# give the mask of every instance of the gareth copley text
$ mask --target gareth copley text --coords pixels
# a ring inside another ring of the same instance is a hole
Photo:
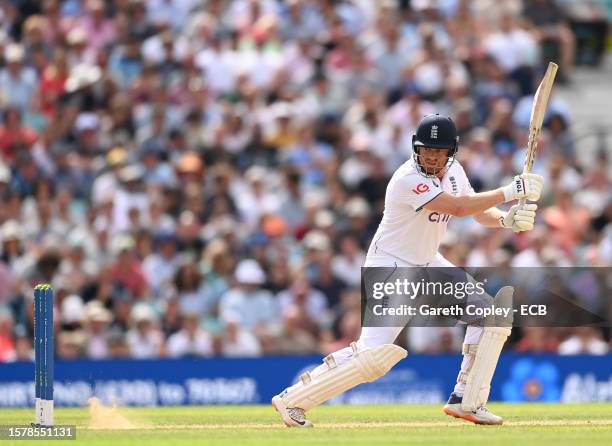
[[[547,306],[542,304],[523,304],[514,309],[510,307],[501,307],[493,305],[486,306],[471,304],[463,305],[459,304],[451,306],[437,307],[424,304],[422,305],[408,305],[404,304],[395,306],[386,306],[382,304],[377,304],[372,307],[372,313],[376,316],[434,316],[451,317],[459,319],[465,316],[475,316],[486,319],[490,317],[499,318],[508,321],[511,315],[518,314],[522,316],[534,316],[545,317],[548,313]]]
[[[507,308],[491,306],[484,306],[469,304],[464,306],[458,305],[447,307],[438,307],[427,305],[420,305],[414,306],[401,304],[397,306],[387,307],[381,304],[373,306],[372,311],[375,316],[414,316],[418,315],[425,316],[438,316],[460,318],[464,316],[478,316],[484,318],[491,317],[489,316],[508,318],[512,313],[518,311],[511,308]]]

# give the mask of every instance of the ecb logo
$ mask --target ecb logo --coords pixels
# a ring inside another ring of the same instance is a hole
[[[431,127],[431,131],[430,135],[431,139],[437,139],[438,137],[438,126],[436,125],[434,125]]]

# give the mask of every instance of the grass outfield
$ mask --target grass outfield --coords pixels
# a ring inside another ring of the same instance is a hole
[[[443,415],[440,405],[344,406],[325,406],[315,409],[309,417],[315,425],[314,429],[286,429],[271,406],[203,406],[159,408],[131,408],[55,409],[56,424],[77,424],[77,444],[98,445],[185,445],[204,444],[227,445],[360,445],[383,444],[510,445],[612,445],[612,404],[577,404],[573,405],[543,404],[490,404],[491,409],[505,418],[504,426],[478,426]],[[1,409],[0,425],[29,423],[33,418],[33,409]],[[9,442],[0,440],[0,446]]]

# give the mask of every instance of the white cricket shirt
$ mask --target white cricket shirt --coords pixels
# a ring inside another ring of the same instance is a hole
[[[412,159],[407,161],[395,171],[386,189],[384,214],[368,251],[368,255],[383,253],[389,254],[413,265],[424,265],[433,261],[438,251],[439,245],[447,229],[451,215],[426,210],[422,207],[443,192],[458,196],[473,194],[473,190],[462,166],[456,160],[450,167],[441,181],[436,178],[428,178],[419,173]]]

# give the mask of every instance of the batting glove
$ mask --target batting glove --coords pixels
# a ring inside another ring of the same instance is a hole
[[[537,205],[527,203],[521,206],[517,204],[511,207],[505,216],[499,218],[503,228],[511,229],[515,232],[519,232],[532,230],[534,227],[535,216],[536,216]]]
[[[503,193],[504,193],[505,203],[519,199],[525,198],[530,201],[537,201],[540,197],[543,185],[543,177],[537,174],[529,173],[525,173],[520,175],[515,176],[513,181],[506,186],[502,187]]]

